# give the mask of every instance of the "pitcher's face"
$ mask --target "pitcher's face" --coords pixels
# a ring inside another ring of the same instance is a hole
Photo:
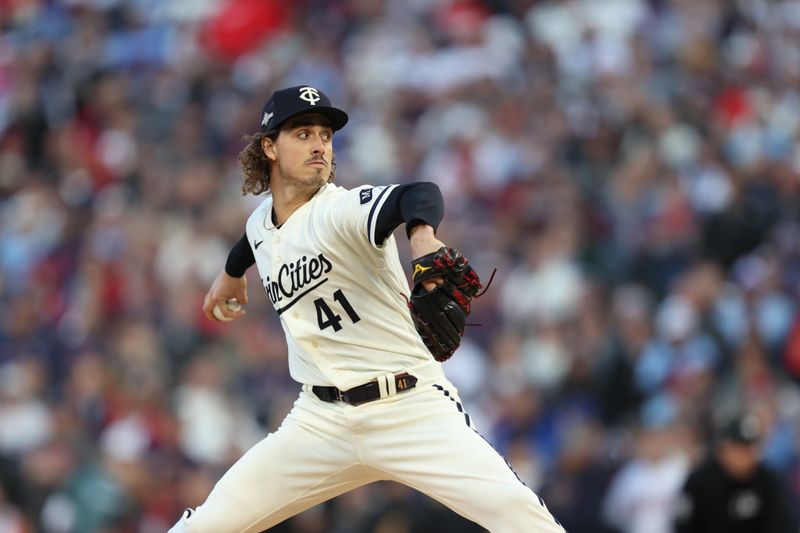
[[[283,125],[277,138],[274,142],[266,138],[263,147],[267,156],[275,161],[282,177],[289,183],[300,185],[324,185],[328,180],[332,170],[333,146],[332,147],[333,130],[328,119],[321,115],[315,114],[306,114],[290,119]]]

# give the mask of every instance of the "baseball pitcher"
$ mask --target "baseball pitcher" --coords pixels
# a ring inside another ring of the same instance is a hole
[[[445,378],[441,364],[458,348],[472,300],[483,284],[464,256],[440,242],[434,234],[444,214],[439,188],[430,183],[360,187],[350,190],[334,185],[333,136],[349,120],[346,113],[332,106],[325,93],[311,86],[296,86],[274,92],[259,115],[261,126],[240,155],[245,193],[269,193],[248,219],[244,236],[232,249],[226,263],[205,298],[204,311],[211,320],[235,320],[245,312],[228,301],[247,302],[245,271],[255,262],[267,297],[279,316],[287,341],[290,376],[303,386],[294,406],[278,429],[246,452],[219,480],[203,504],[186,512],[170,531],[174,533],[259,532],[328,499],[377,480],[392,480],[416,489],[493,532],[564,532],[539,497],[522,483],[508,464],[474,428],[454,386]],[[393,231],[404,223],[412,255],[412,291],[400,262]]]

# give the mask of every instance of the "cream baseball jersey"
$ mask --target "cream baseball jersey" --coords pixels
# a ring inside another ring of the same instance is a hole
[[[278,228],[272,223],[272,198],[268,197],[248,218],[246,229],[263,286],[279,317],[287,339],[290,376],[300,383],[314,385],[332,385],[344,390],[363,384],[385,373],[402,371],[432,358],[416,331],[407,308],[408,281],[398,258],[395,238],[391,235],[381,243],[377,242],[376,229],[378,215],[388,195],[397,185],[375,187],[363,186],[350,190],[331,184],[325,184],[310,201],[299,208]]]

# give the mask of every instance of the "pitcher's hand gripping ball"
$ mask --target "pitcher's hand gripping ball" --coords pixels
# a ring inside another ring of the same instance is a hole
[[[229,311],[235,312],[241,310],[241,305],[236,298],[229,298],[225,303]],[[233,320],[233,318],[228,317],[223,314],[222,310],[219,305],[216,305],[213,310],[213,314],[219,321],[223,321],[225,322]]]
[[[442,362],[450,358],[459,346],[466,327],[466,319],[470,312],[471,300],[478,295],[482,287],[479,277],[467,260],[457,249],[442,247],[436,252],[420,257],[412,262],[412,280],[414,284],[409,303],[409,307],[414,324],[423,341],[436,360]],[[425,288],[422,282],[437,278],[444,281],[429,293]]]

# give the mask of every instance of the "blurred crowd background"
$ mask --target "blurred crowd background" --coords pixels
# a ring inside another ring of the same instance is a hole
[[[667,533],[677,494],[688,472],[706,452],[719,422],[745,410],[764,422],[761,457],[780,474],[800,507],[800,0],[0,0],[0,532],[156,533],[166,531],[185,507],[198,505],[227,466],[280,423],[300,389],[288,376],[283,333],[253,271],[247,318],[229,324],[211,323],[201,313],[202,298],[260,198],[242,197],[236,159],[244,134],[258,130],[262,103],[275,88],[304,83],[322,89],[352,117],[335,139],[338,184],[347,186],[430,180],[441,186],[447,207],[439,238],[465,252],[485,278],[496,267],[494,285],[478,302],[463,348],[444,366],[479,428],[571,532]],[[477,530],[424,496],[385,482],[357,490],[287,521],[276,531],[393,533]],[[406,239],[397,232],[404,260],[408,259]]]

